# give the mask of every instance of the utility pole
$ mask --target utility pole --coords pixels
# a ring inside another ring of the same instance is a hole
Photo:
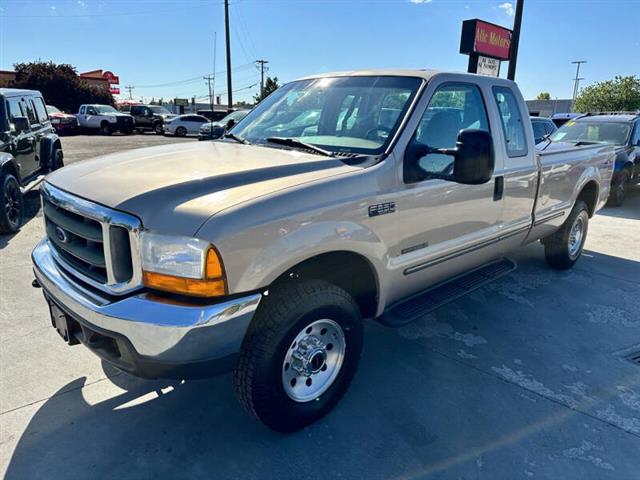
[[[260,66],[259,67],[261,72],[260,95],[260,98],[263,99],[264,95],[264,79],[265,65],[270,62],[263,59],[259,59],[261,60],[256,60],[256,64]]]
[[[516,0],[516,5],[514,22],[509,61],[508,72],[507,78],[510,80],[515,80],[516,69],[520,35],[524,0]]]
[[[579,75],[580,68],[581,64],[586,63],[587,63],[587,61],[581,60],[577,61],[572,61],[571,63],[577,65],[576,76],[574,79],[574,87],[572,99],[572,111],[573,109],[573,105],[577,96],[578,92],[578,89],[580,80],[584,80],[584,78],[580,78]]]
[[[124,88],[129,91],[129,96],[130,100],[133,100],[132,93],[132,91],[136,88],[133,86],[129,85]]]
[[[213,80],[212,85],[211,98],[212,112],[214,111],[215,97],[215,87],[216,67],[216,63],[217,41],[217,32],[214,32],[214,38],[213,61]]]
[[[233,105],[232,94],[232,83],[231,60],[230,35],[229,20],[229,0],[224,0],[225,22],[226,48],[226,59],[227,81],[228,110],[231,110]]]
[[[208,84],[209,96],[209,101],[212,112],[213,112],[214,108],[213,95],[212,86],[212,82],[216,76],[212,75],[208,75],[203,77],[203,79],[207,80]]]

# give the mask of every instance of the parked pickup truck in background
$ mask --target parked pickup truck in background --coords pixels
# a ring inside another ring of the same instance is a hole
[[[104,135],[110,135],[114,132],[118,131],[126,135],[132,134],[134,127],[134,121],[132,115],[120,112],[113,107],[108,105],[81,105],[76,116],[81,129],[99,130]]]
[[[490,77],[417,70],[388,70],[328,74],[290,82],[265,99],[222,140],[161,146],[112,155],[75,164],[49,176],[42,189],[47,235],[32,252],[36,284],[42,287],[57,331],[70,344],[81,342],[105,360],[138,376],[182,378],[233,371],[240,403],[269,427],[283,431],[297,430],[326,414],[345,393],[358,366],[363,340],[363,319],[374,319],[390,326],[401,325],[516,267],[505,255],[511,250],[541,239],[549,266],[568,270],[581,256],[591,216],[607,201],[615,156],[611,146],[559,144],[552,150],[537,154],[525,104],[514,82]]]

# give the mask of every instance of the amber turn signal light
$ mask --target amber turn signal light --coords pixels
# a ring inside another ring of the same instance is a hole
[[[205,279],[196,279],[181,277],[153,272],[143,271],[143,283],[148,287],[167,292],[200,297],[215,297],[225,295],[227,292],[223,266],[218,254],[214,248],[210,248],[207,252],[205,267]]]

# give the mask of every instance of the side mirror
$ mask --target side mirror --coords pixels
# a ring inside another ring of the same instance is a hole
[[[486,183],[491,180],[495,166],[492,137],[488,131],[477,129],[463,129],[458,134],[456,147],[452,149],[442,148],[433,148],[418,142],[412,143],[407,149],[408,162],[404,179],[411,182],[419,181],[431,178],[451,181],[462,184],[476,185]],[[444,165],[440,162],[435,162],[438,166],[436,171],[428,171],[420,165],[420,159],[431,154],[453,156],[452,164]]]
[[[15,130],[15,131],[19,132],[28,131],[30,127],[29,124],[27,117],[23,117],[19,116],[21,117],[14,117],[13,119],[13,123]]]
[[[235,126],[236,122],[234,119],[230,119],[227,123],[225,127],[228,131],[229,130]]]

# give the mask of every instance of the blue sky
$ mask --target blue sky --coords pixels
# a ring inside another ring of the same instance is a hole
[[[466,70],[467,57],[458,53],[461,24],[463,19],[478,18],[510,27],[513,22],[513,4],[499,0],[230,0],[230,13],[232,25],[232,69],[234,76],[234,99],[248,99],[257,91],[258,71],[252,62],[259,57],[269,60],[270,73],[285,81],[317,72],[373,67],[433,68],[460,71]],[[226,91],[224,72],[224,29],[222,0],[0,0],[0,69],[11,69],[14,63],[39,59],[71,64],[84,71],[100,68],[119,74],[122,85],[135,85],[134,98],[206,97],[208,87],[200,77],[213,71],[213,39],[217,31],[217,92]],[[621,75],[640,75],[640,0],[526,0],[517,80],[526,98],[533,98],[541,91],[549,91],[553,97],[568,98],[572,93],[575,68],[570,62],[577,59],[589,61],[582,68],[583,85]],[[506,75],[507,63],[502,66],[502,76]]]

